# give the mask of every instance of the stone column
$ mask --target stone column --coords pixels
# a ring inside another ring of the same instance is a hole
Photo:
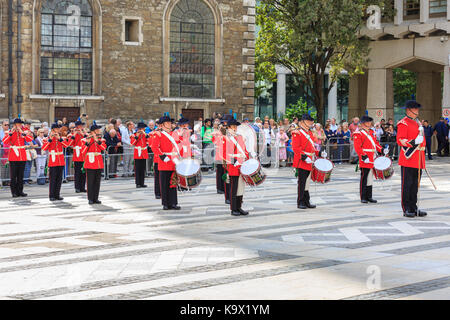
[[[395,0],[394,6],[395,4],[395,9],[397,10],[396,14],[394,18],[394,24],[396,25],[400,25],[403,21],[403,0]]]
[[[333,86],[329,92],[328,97],[328,118],[330,119],[334,118],[339,121],[342,119],[338,119],[338,115],[337,96],[337,83],[334,83]]]
[[[422,23],[426,23],[429,19],[429,0],[420,0],[420,22]]]
[[[443,91],[442,108],[445,109],[450,109],[450,66],[448,65],[444,67],[444,76],[443,87]],[[447,2],[450,3],[450,1]]]
[[[366,109],[367,97],[367,89],[368,77],[367,72],[362,75],[355,75],[349,79],[349,95],[348,118],[349,120],[355,117],[359,117],[363,114]]]
[[[441,109],[441,103],[442,99],[441,92],[441,74],[436,72],[417,72],[417,101],[422,105],[422,109],[420,111],[420,119],[427,119],[433,124],[437,122],[442,112]]]
[[[277,114],[282,113],[280,114],[285,114],[286,108],[286,74],[284,73],[278,73],[277,76]]]
[[[393,74],[392,69],[370,69],[368,72],[367,110],[376,123],[382,119],[394,118],[394,111],[393,107],[394,103],[393,86]],[[377,113],[381,111],[381,114]]]

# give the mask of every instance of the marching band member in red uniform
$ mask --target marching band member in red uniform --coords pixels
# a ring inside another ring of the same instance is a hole
[[[296,130],[292,132],[292,148],[294,152],[294,161],[293,166],[297,168],[298,176],[298,188],[297,207],[300,209],[314,208],[317,206],[310,203],[309,187],[311,179],[311,174],[312,166],[315,160],[315,158],[319,153],[315,148],[313,140],[313,133],[311,130],[314,124],[314,119],[308,114],[304,114],[300,122],[300,127]]]
[[[183,158],[185,158],[191,159],[192,158],[191,135],[192,131],[189,127],[189,119],[184,118],[182,117],[178,122],[178,129],[175,130],[174,133],[176,135],[176,139],[180,140],[180,144],[179,146],[181,150],[182,148]]]
[[[159,140],[161,133],[161,125],[159,122],[159,118],[156,122],[157,128],[150,133],[150,137],[151,149],[153,153],[154,181],[154,188],[155,198],[157,199],[161,199],[161,192],[159,174],[160,176],[159,167],[159,157],[156,153],[157,144]]]
[[[231,188],[231,203],[230,207],[232,216],[249,215],[249,212],[242,209],[243,195],[245,187],[245,183],[241,175],[240,169],[242,164],[249,159],[249,154],[246,148],[244,139],[242,135],[237,134],[237,127],[241,124],[233,118],[228,121],[227,137],[225,145],[226,149],[226,154],[225,158],[227,163],[227,169],[230,180]]]
[[[10,186],[12,197],[25,197],[28,195],[23,192],[23,179],[24,175],[25,165],[27,158],[25,148],[25,141],[30,142],[32,141],[32,137],[28,136],[23,128],[23,124],[24,122],[20,119],[15,119],[13,123],[13,128],[6,133],[5,134],[2,140],[3,144],[9,144],[10,146],[8,157],[8,160],[10,168],[10,178],[11,176]]]
[[[71,146],[73,150],[73,156],[72,160],[74,164],[74,185],[76,193],[86,192],[86,175],[83,171],[83,165],[85,157],[82,151],[84,148],[84,143],[83,139],[87,137],[84,127],[85,123],[83,123],[80,119],[75,122],[76,127],[73,133],[68,136],[69,141]]]
[[[162,130],[159,135],[155,136],[152,145],[152,149],[154,150],[155,156],[159,158],[159,162],[158,164],[161,195],[163,210],[181,210],[180,206],[178,206],[177,195],[177,187],[175,167],[179,160],[178,158],[182,156],[182,149],[178,148],[180,141],[172,130],[172,122],[174,121],[167,116],[163,116],[159,121]]]
[[[225,173],[223,162],[223,152],[225,141],[225,137],[226,131],[225,129],[225,134],[219,130],[215,130],[212,137],[212,141],[215,146],[215,152],[216,174],[216,189],[218,194],[225,194],[225,184],[222,178]]]
[[[87,184],[87,192],[88,200],[90,205],[95,204],[101,204],[101,201],[98,200],[100,188],[101,177],[102,171],[104,167],[104,163],[102,155],[102,151],[106,150],[106,144],[104,139],[103,139],[100,131],[101,127],[97,125],[94,120],[94,124],[90,127],[90,135],[84,140],[85,144],[83,151],[82,151],[85,157],[84,166],[86,172]]]
[[[405,217],[413,217],[418,216],[423,217],[427,215],[426,211],[419,210],[417,206],[417,196],[419,183],[422,173],[422,169],[426,169],[425,158],[425,152],[426,142],[423,133],[423,128],[418,119],[420,104],[415,101],[406,101],[406,116],[397,123],[397,142],[401,149],[399,159],[399,165],[401,166],[402,194],[402,201],[401,203],[403,211]]]
[[[135,182],[137,188],[146,188],[145,182],[146,164],[148,157],[148,145],[150,140],[148,135],[146,135],[145,130],[146,126],[144,122],[140,122],[137,126],[137,132],[131,136],[131,143],[134,147],[134,154],[135,176]]]
[[[49,153],[48,157],[49,177],[49,197],[50,201],[63,200],[63,199],[60,195],[61,186],[63,177],[63,173],[65,165],[64,148],[66,148],[71,144],[67,140],[63,138],[60,134],[61,125],[56,123],[51,125],[51,132],[48,139],[44,140],[42,151],[48,151]]]
[[[377,203],[377,200],[372,199],[372,193],[373,175],[372,171],[376,154],[381,153],[382,149],[376,137],[375,132],[371,129],[373,120],[371,117],[364,115],[360,120],[361,127],[359,131],[354,133],[353,137],[355,150],[359,157],[359,166],[361,170],[360,189],[360,194],[361,202],[366,204],[369,203]]]

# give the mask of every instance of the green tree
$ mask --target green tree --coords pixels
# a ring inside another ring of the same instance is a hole
[[[305,88],[309,98],[314,102],[319,120],[323,119],[324,101],[324,96],[327,95],[338,75],[345,69],[349,75],[361,74],[367,65],[369,50],[368,46],[369,40],[359,37],[358,31],[365,24],[368,17],[366,10],[369,5],[377,5],[381,8],[384,15],[388,18],[394,16],[393,0],[262,0],[257,9],[257,24],[260,29],[256,43],[256,54],[257,72],[261,78],[270,79],[276,63],[289,69],[292,73]],[[326,68],[330,68],[330,86],[324,90],[324,77]]]
[[[399,68],[395,68],[397,69],[393,69],[393,76],[394,96],[394,100],[395,104],[399,106],[403,106],[406,101],[410,99],[416,92],[416,74],[413,72],[405,69]]]
[[[296,104],[292,104],[287,107],[285,116],[291,121],[295,118],[299,119],[300,120],[303,114],[310,112],[312,117],[315,118],[317,114],[315,110],[314,112],[312,107],[308,106],[307,102],[302,98],[300,98],[297,102]]]

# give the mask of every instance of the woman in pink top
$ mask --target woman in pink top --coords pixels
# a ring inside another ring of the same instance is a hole
[[[288,140],[289,139],[283,128],[284,127],[279,127],[279,131],[276,136],[276,140],[279,148],[279,160],[281,161],[285,161],[287,158],[286,147],[286,143]]]

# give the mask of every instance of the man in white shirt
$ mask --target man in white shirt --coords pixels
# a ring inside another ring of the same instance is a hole
[[[127,177],[133,175],[133,160],[134,148],[131,144],[130,138],[134,131],[134,124],[131,120],[126,123],[126,127],[120,124],[119,128],[122,141],[121,139],[124,150],[123,158],[124,166],[124,174],[121,176]]]
[[[330,126],[330,130],[333,130],[331,131],[336,132],[338,128],[338,125],[336,124],[336,120],[337,119],[333,118],[331,120]]]

